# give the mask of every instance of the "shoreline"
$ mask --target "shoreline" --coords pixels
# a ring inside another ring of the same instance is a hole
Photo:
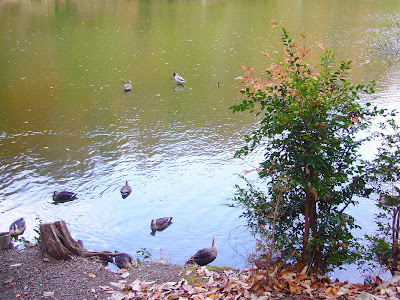
[[[30,299],[121,299],[203,299],[207,298],[224,299],[235,298],[250,299],[368,299],[363,296],[379,295],[381,299],[399,296],[400,292],[396,289],[400,282],[400,277],[393,277],[392,282],[382,283],[377,277],[375,285],[342,283],[338,281],[331,282],[328,277],[316,276],[309,276],[298,272],[289,265],[278,267],[269,271],[251,267],[240,270],[232,270],[224,267],[212,266],[201,267],[166,264],[154,262],[141,264],[130,269],[112,270],[102,264],[94,258],[74,257],[67,261],[43,257],[39,244],[19,250],[15,249],[0,251],[0,272],[1,276],[0,299],[11,299],[15,298]]]

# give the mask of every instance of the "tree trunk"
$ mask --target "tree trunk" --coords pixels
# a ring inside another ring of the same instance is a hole
[[[395,208],[393,212],[392,229],[393,240],[392,241],[392,272],[391,272],[393,276],[398,275],[400,271],[400,265],[399,267],[400,262],[400,258],[399,239],[399,232],[400,228],[399,223],[400,212],[399,208]]]
[[[303,262],[307,265],[311,265],[310,255],[315,249],[310,249],[311,241],[309,236],[316,232],[312,232],[316,230],[316,198],[314,192],[306,191],[305,212],[305,225],[303,237],[303,252],[302,256]]]
[[[303,248],[302,259],[304,264],[307,265],[307,262],[309,254],[309,241],[311,222],[311,215],[310,217],[311,211],[311,197],[309,197],[309,193],[306,193],[305,206],[305,210],[304,214],[305,220],[305,225],[303,237]]]
[[[66,224],[65,221],[62,220],[51,223],[40,224],[40,243],[42,251],[45,255],[49,255],[49,256],[58,260],[68,260],[72,258],[72,255],[87,257],[98,256],[106,261],[112,262],[112,257],[117,256],[119,253],[114,253],[107,251],[96,252],[88,251],[83,247],[83,242],[79,240],[78,242],[74,240],[71,236]]]
[[[9,233],[10,232],[1,232],[0,235],[0,250],[6,250],[10,249],[11,243],[11,237]]]
[[[316,202],[317,194],[316,189],[312,187],[309,181],[309,185],[306,190],[305,209],[304,218],[305,216],[305,224],[303,238],[303,247],[302,260],[305,265],[312,266],[314,257],[316,258],[315,268],[320,269],[322,265],[322,256],[321,252],[319,248],[311,249],[311,239],[317,235],[317,223]],[[313,174],[312,167],[308,167],[310,178]]]

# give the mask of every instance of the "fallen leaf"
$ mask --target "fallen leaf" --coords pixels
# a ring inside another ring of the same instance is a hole
[[[202,293],[208,290],[202,287],[194,286],[196,287],[193,287],[195,293]]]
[[[106,291],[105,292],[105,293],[110,294],[119,294],[119,293],[113,290],[108,290]]]
[[[54,295],[54,291],[50,291],[52,292],[43,292],[43,297],[53,297]]]
[[[161,297],[161,291],[157,290],[159,291],[157,291],[153,294],[151,298],[154,299],[161,299],[160,295]]]
[[[17,267],[23,265],[21,263],[17,263],[17,264],[10,265],[10,267]]]
[[[331,294],[332,290],[332,287],[328,287],[325,291],[325,292],[327,295]]]
[[[291,293],[296,293],[297,289],[295,286],[289,283],[289,289]]]
[[[214,283],[214,279],[213,276],[210,276],[208,283],[209,285],[210,283],[210,285]]]
[[[89,273],[88,276],[92,278],[96,278],[96,275],[93,273]]]
[[[167,298],[167,300],[171,300],[180,299],[181,298],[180,295],[176,294],[172,294],[174,295],[169,295]]]
[[[300,280],[304,280],[309,278],[309,276],[305,274],[296,274],[296,278]]]
[[[115,300],[121,300],[126,299],[125,295],[122,293],[118,292],[114,292],[112,295],[112,299]]]
[[[120,289],[126,288],[125,287],[126,285],[121,283],[111,282],[110,281],[110,285],[111,285]]]
[[[135,291],[139,291],[140,289],[140,283],[141,283],[139,279],[137,279],[129,285],[132,290]]]
[[[337,296],[338,292],[338,288],[332,287],[332,289],[331,293],[335,296]]]
[[[185,285],[182,287],[185,292],[190,295],[194,294],[194,288],[193,290],[192,286],[188,285]]]
[[[128,277],[129,277],[129,272],[126,272],[122,274],[121,277],[125,279]]]
[[[16,294],[16,298],[27,296],[28,295],[21,292],[19,292]]]
[[[245,289],[243,292],[243,296],[246,298],[250,298],[250,294],[248,290]]]
[[[375,281],[377,285],[381,285],[383,283],[382,279],[378,276],[374,276],[372,277],[374,281]]]

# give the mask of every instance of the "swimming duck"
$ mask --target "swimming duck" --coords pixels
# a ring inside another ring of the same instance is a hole
[[[124,85],[124,90],[127,91],[131,91],[132,87],[131,81],[129,79]]]
[[[132,191],[132,189],[129,185],[127,180],[126,183],[126,184],[122,187],[120,191],[123,199],[124,199],[130,195]]]
[[[10,225],[9,231],[10,235],[16,238],[18,238],[18,235],[22,235],[24,232],[26,228],[26,224],[24,218],[22,217],[15,221]]]
[[[52,197],[55,202],[66,202],[77,198],[77,194],[69,191],[63,191],[59,192],[55,190]]]
[[[195,263],[201,266],[203,266],[208,264],[215,260],[217,256],[217,254],[216,237],[214,235],[212,242],[212,247],[210,248],[205,248],[201,250],[200,250],[196,253],[186,262],[187,264],[191,264]]]
[[[115,258],[115,264],[121,269],[127,269],[131,267],[134,263],[134,260],[132,256],[126,253],[119,253]]]
[[[172,222],[173,217],[162,217],[164,218],[153,219],[151,222],[151,231],[152,229],[151,235],[155,236],[156,231],[162,231],[168,227]]]
[[[186,80],[177,73],[175,72],[173,73],[174,79],[179,83],[177,84],[182,84],[186,82]]]
[[[389,206],[398,206],[400,203],[399,204],[400,197],[398,194],[389,192],[388,194],[380,194],[378,202],[380,205]]]

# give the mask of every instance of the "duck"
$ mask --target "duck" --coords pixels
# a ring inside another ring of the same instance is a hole
[[[26,224],[24,218],[20,218],[15,221],[10,225],[9,232],[12,237],[18,238],[18,236],[23,234],[26,228]]]
[[[126,184],[122,187],[120,191],[123,199],[124,199],[130,195],[132,191],[132,189],[129,185],[127,180],[126,183]]]
[[[134,263],[134,260],[132,256],[126,253],[119,253],[115,258],[115,264],[121,269],[127,269],[131,267]]]
[[[192,256],[191,257],[186,263],[187,264],[193,264],[195,263],[201,266],[207,265],[208,264],[215,260],[217,256],[217,252],[216,237],[214,236],[212,240],[212,247],[210,248],[205,248],[200,250]]]
[[[186,82],[186,80],[177,73],[175,71],[173,74],[174,78],[177,82],[178,84],[182,84]]]
[[[152,229],[151,235],[155,236],[156,231],[162,231],[168,227],[172,222],[173,217],[162,217],[164,218],[153,219],[151,222],[151,231]]]
[[[77,198],[77,194],[73,192],[67,191],[62,191],[60,192],[56,191],[55,190],[52,197],[55,202],[66,202]]]
[[[398,206],[400,203],[399,204],[400,197],[398,194],[389,192],[388,194],[380,194],[378,202],[378,204],[386,206]]]
[[[129,79],[124,85],[124,90],[127,91],[131,91],[132,87],[131,81]]]

